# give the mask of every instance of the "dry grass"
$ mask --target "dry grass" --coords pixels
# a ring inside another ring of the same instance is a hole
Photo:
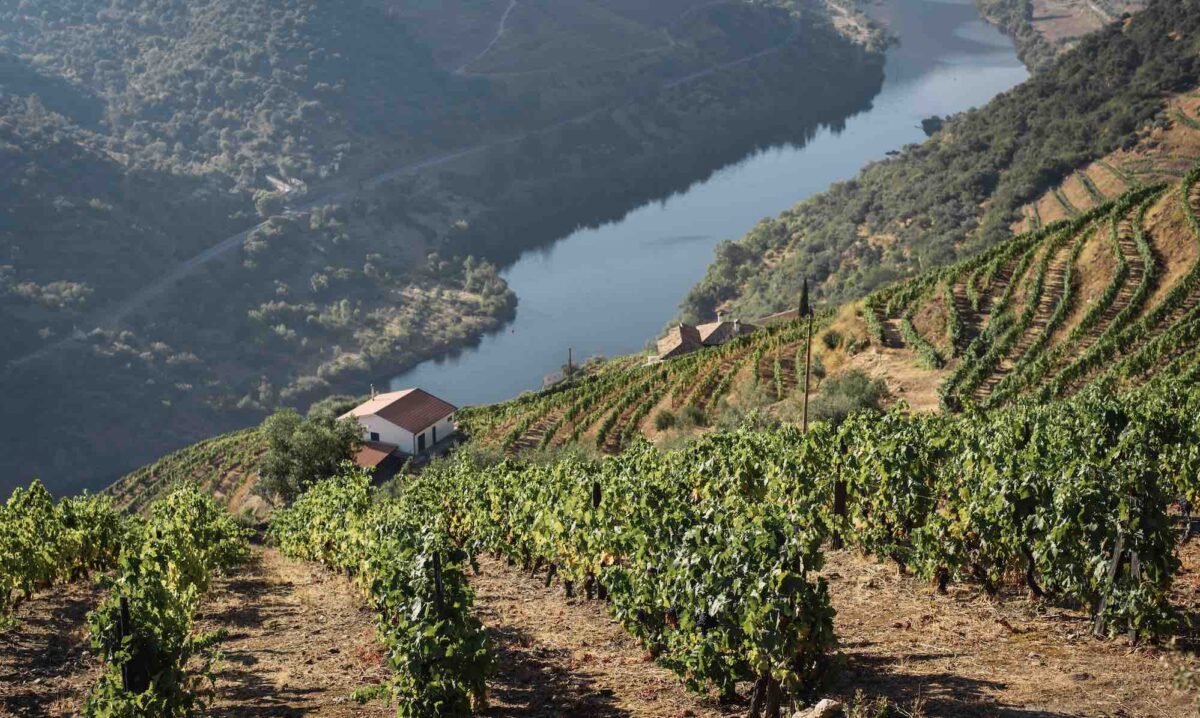
[[[1200,256],[1200,248],[1192,234],[1176,191],[1170,191],[1147,212],[1145,224],[1148,240],[1151,244],[1159,264],[1159,270],[1155,289],[1146,302],[1146,308],[1151,309],[1159,303],[1191,268]]]
[[[1033,0],[1032,22],[1034,29],[1053,45],[1066,46],[1070,41],[1096,30],[1102,26],[1104,19],[1091,8],[1086,0]]]
[[[1086,212],[1097,204],[1091,194],[1087,191],[1080,177],[1080,173],[1077,172],[1067,179],[1063,186],[1063,192],[1066,196],[1072,205],[1082,213]]]
[[[1116,267],[1116,262],[1108,225],[1103,224],[1091,233],[1076,263],[1072,278],[1076,293],[1076,300],[1066,317],[1049,339],[1048,346],[1053,347],[1066,338],[1079,324],[1101,297],[1112,280]]]
[[[887,386],[889,392],[895,401],[904,401],[912,411],[930,413],[940,411],[940,401],[938,390],[946,375],[946,370],[927,369],[918,365],[918,358],[915,352],[908,348],[901,349],[883,348],[874,345],[869,348],[849,358],[845,368],[860,371],[873,378],[882,379]]]
[[[912,321],[915,330],[927,341],[936,346],[943,352],[947,352],[951,347],[948,331],[948,317],[943,296],[939,292],[917,310]]]

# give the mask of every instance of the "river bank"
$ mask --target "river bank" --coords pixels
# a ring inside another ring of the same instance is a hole
[[[542,378],[560,368],[571,348],[577,359],[639,352],[672,318],[681,299],[703,275],[721,241],[738,237],[763,218],[774,216],[803,199],[855,174],[863,165],[925,138],[920,120],[934,114],[945,116],[982,104],[1028,77],[1011,41],[983,20],[972,3],[897,0],[871,9],[899,40],[887,53],[882,89],[864,110],[801,138],[776,139],[775,143],[754,148],[746,156],[665,199],[650,201],[610,223],[573,231],[544,249],[527,252],[501,272],[519,299],[516,320],[469,349],[425,363],[390,380],[393,387],[421,386],[460,405],[500,401],[540,386]]]

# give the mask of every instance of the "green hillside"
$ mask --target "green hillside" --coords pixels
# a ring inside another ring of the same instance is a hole
[[[1077,217],[1028,232],[968,260],[887,287],[854,304],[823,313],[816,323],[813,350],[819,372],[813,382],[818,399],[826,374],[866,370],[892,388],[892,401],[920,402],[921,397],[894,389],[906,383],[910,393],[919,377],[937,397],[930,408],[998,407],[1026,395],[1045,401],[1066,398],[1093,384],[1118,392],[1149,384],[1191,383],[1200,371],[1200,313],[1200,166],[1178,183],[1134,189]],[[656,439],[739,422],[752,411],[767,412],[766,421],[797,421],[797,390],[803,383],[806,326],[784,316],[755,333],[717,347],[648,366],[634,357],[614,362],[572,384],[494,406],[468,409],[460,417],[478,444],[511,454],[574,445],[616,454],[641,435]]]
[[[97,3],[0,0],[0,186],[7,200],[0,209],[0,388],[8,397],[0,476],[43,477],[51,486],[93,486],[191,442],[253,423],[278,407],[299,406],[394,374],[468,343],[512,318],[516,300],[496,266],[585,223],[606,221],[653,197],[666,196],[774,138],[804,137],[861,109],[878,90],[883,60],[878,47],[855,43],[830,26],[825,10],[807,3],[679,1],[652,11],[594,0],[520,3],[501,33],[503,2],[402,3],[316,0]]]
[[[1195,569],[1182,563],[1171,507],[1174,499],[1200,497],[1194,478],[1200,395],[1159,385],[1118,396],[1090,389],[1071,401],[1019,406],[966,416],[860,413],[836,427],[821,422],[806,434],[792,428],[717,432],[671,452],[640,444],[615,457],[537,462],[491,461],[467,452],[377,492],[367,476],[352,472],[317,483],[291,507],[272,516],[269,537],[292,559],[319,562],[356,579],[380,617],[380,640],[409,659],[392,662],[387,679],[355,696],[396,700],[401,707],[454,700],[454,716],[487,715],[481,697],[494,657],[481,625],[473,585],[486,579],[466,569],[488,553],[508,559],[507,576],[544,573],[546,586],[558,581],[569,605],[595,599],[660,663],[691,688],[721,702],[750,701],[750,715],[776,717],[829,693],[865,705],[858,678],[842,675],[837,638],[847,628],[830,597],[837,573],[823,571],[827,556],[846,546],[919,577],[926,616],[971,596],[990,596],[989,611],[1030,600],[1028,610],[1052,611],[1053,637],[1038,638],[1043,651],[1069,629],[1112,641],[1158,639],[1166,646],[1189,640],[1192,599],[1173,587]],[[1106,646],[1089,639],[1087,650],[1094,660]],[[885,610],[886,597],[876,593],[872,610]],[[1182,660],[1173,647],[1155,651]],[[973,698],[974,711],[989,702]]]
[[[1195,89],[1200,79],[1200,9],[1193,0],[1160,0],[1127,22],[1111,24],[1088,37],[1033,78],[980,108],[953,117],[928,142],[907,148],[900,156],[869,165],[857,177],[803,202],[776,219],[765,221],[738,241],[721,245],[706,277],[695,287],[683,305],[684,318],[709,317],[718,306],[742,315],[764,314],[788,307],[794,287],[805,277],[818,282],[820,292],[833,302],[859,297],[890,282],[992,248],[1012,235],[1011,226],[1022,218],[1023,208],[1076,171],[1118,149],[1135,145],[1154,127],[1168,122],[1164,97]],[[779,259],[766,264],[760,260],[769,255]]]

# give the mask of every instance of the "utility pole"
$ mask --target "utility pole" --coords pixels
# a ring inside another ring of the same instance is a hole
[[[808,424],[808,413],[812,347],[811,346],[814,314],[810,304],[807,277],[803,285],[798,314],[798,318],[802,320],[807,318],[807,333],[803,407],[802,431],[807,434]]]
[[[573,359],[573,347],[569,347],[568,352],[568,359],[566,371],[566,377],[569,381],[573,376],[574,372]]]

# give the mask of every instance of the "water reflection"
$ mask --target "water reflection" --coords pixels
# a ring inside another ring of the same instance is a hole
[[[895,0],[874,10],[901,39],[888,54],[885,84],[870,108],[838,125],[814,132],[802,146],[794,144],[761,149],[664,200],[651,202],[604,226],[579,229],[542,250],[529,251],[503,273],[521,301],[515,322],[454,355],[425,363],[392,380],[393,387],[420,386],[460,405],[499,401],[540,386],[543,376],[558,369],[572,347],[576,359],[641,351],[673,316],[682,297],[702,277],[719,240],[738,238],[764,217],[773,216],[835,182],[852,177],[865,163],[884,158],[887,152],[924,139],[919,120],[932,115],[948,115],[983,104],[1028,77],[1009,40],[981,20],[971,0]]]

